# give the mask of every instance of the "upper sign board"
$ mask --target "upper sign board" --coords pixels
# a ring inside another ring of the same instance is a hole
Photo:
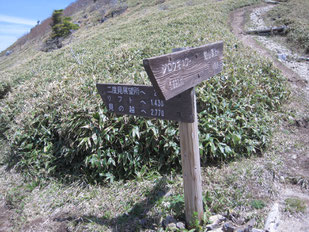
[[[123,114],[140,116],[152,118],[156,118],[169,120],[173,120],[190,123],[194,122],[194,110],[193,106],[194,92],[190,89],[167,101],[159,99],[153,86],[133,85],[105,84],[97,84],[97,88],[108,110],[116,114]]]
[[[217,74],[222,71],[223,51],[223,42],[218,42],[198,47],[176,52],[169,54],[143,60],[145,69],[152,83],[160,98],[163,99],[168,100],[190,88],[191,88]]]

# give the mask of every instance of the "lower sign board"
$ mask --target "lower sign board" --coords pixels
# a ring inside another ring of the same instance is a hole
[[[169,100],[163,100],[158,97],[154,87],[141,85],[130,85],[108,84],[97,84],[97,89],[105,104],[108,110],[116,114],[123,114],[170,120],[173,120],[190,123],[194,122],[194,116],[193,104],[194,92],[190,89]]]

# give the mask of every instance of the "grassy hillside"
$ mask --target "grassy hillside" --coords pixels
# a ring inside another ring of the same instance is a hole
[[[198,103],[201,159],[203,164],[212,161],[228,160],[238,157],[249,156],[258,152],[266,146],[270,135],[270,128],[268,124],[271,120],[269,112],[278,108],[287,95],[284,80],[271,64],[241,45],[231,33],[228,26],[229,13],[233,9],[250,4],[258,3],[258,0],[226,0],[222,1],[204,0],[193,0],[189,1],[177,0],[160,1],[154,0],[142,1],[128,0],[126,12],[103,23],[97,23],[98,15],[92,15],[89,8],[72,16],[74,21],[86,14],[88,22],[66,40],[67,46],[49,53],[39,52],[36,46],[28,46],[26,50],[1,60],[0,67],[1,89],[8,89],[0,101],[0,131],[6,163],[23,171],[25,175],[35,179],[54,177],[92,181],[114,180],[120,178],[129,178],[148,170],[157,170],[161,172],[180,169],[178,127],[176,122],[156,120],[147,120],[135,117],[117,117],[108,113],[95,88],[95,83],[127,83],[150,84],[142,65],[142,59],[171,52],[172,48],[181,47],[194,47],[220,40],[224,41],[224,64],[223,73],[197,87]]]
[[[95,83],[128,83],[151,84],[142,66],[142,59],[171,52],[172,48],[190,46],[194,47],[220,40],[224,41],[224,64],[223,73],[197,86],[201,159],[203,166],[218,161],[220,168],[208,166],[202,169],[203,183],[203,200],[206,220],[211,213],[225,213],[245,215],[246,220],[256,218],[259,227],[263,226],[263,215],[267,212],[266,205],[275,193],[273,186],[273,175],[280,172],[277,168],[278,161],[270,155],[265,157],[266,165],[257,158],[245,159],[240,162],[221,162],[258,154],[267,146],[271,135],[272,112],[277,110],[288,95],[285,86],[285,81],[270,63],[238,42],[229,29],[229,15],[232,10],[242,6],[259,3],[259,0],[165,0],[150,0],[144,1],[128,0],[105,11],[104,15],[109,15],[124,4],[128,8],[123,14],[109,18],[103,23],[99,23],[103,11],[93,11],[97,8],[93,1],[72,14],[73,22],[81,21],[81,28],[67,39],[63,48],[47,53],[40,51],[41,42],[35,39],[28,42],[9,56],[0,58],[0,150],[2,165],[0,169],[0,197],[15,215],[9,215],[12,231],[55,231],[59,230],[78,231],[163,231],[162,220],[170,215],[179,220],[184,221],[182,178],[179,174],[180,164],[178,123],[158,120],[150,120],[134,117],[118,117],[108,113],[95,88]],[[8,172],[5,165],[15,168]],[[41,40],[46,39],[49,34],[45,34]],[[89,184],[97,181],[98,185]],[[21,175],[13,172],[19,170]]]

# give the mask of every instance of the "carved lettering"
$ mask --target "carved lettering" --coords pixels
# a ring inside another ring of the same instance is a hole
[[[107,107],[108,111],[118,114],[132,115],[163,119],[183,121],[186,122],[192,122],[194,119],[192,111],[192,97],[190,92],[186,91],[186,93],[180,94],[180,97],[173,99],[175,100],[166,101],[158,97],[155,90],[152,86],[119,85],[115,84],[97,84],[98,90]],[[181,115],[176,112],[181,112]]]
[[[119,113],[120,112],[123,112],[125,110],[124,107],[125,106],[120,105],[118,108]]]
[[[194,48],[186,48],[174,49],[173,53],[150,58],[144,59],[143,63],[146,71],[154,87],[158,94],[158,97],[162,99],[168,100],[197,85],[203,81],[205,81],[222,71],[223,51],[223,42],[215,42],[217,43],[208,44]]]
[[[176,78],[169,80],[169,89],[172,90],[173,90],[180,87],[184,85],[184,81],[182,77],[178,78]]]
[[[164,110],[158,109],[151,109],[151,116],[158,117],[164,117]]]
[[[159,99],[152,99],[150,100],[151,106],[161,107],[164,107],[164,101]]]
[[[216,49],[212,49],[208,51],[205,51],[204,54],[204,59],[207,60],[211,59],[219,55],[220,54],[218,50]]]
[[[129,113],[134,114],[135,114],[135,107],[133,106],[129,106]]]
[[[179,71],[187,67],[188,67],[191,62],[192,61],[188,58],[186,58],[182,60],[178,60],[175,62],[171,62],[162,65],[162,73],[163,75],[178,71]]]
[[[214,62],[212,68],[215,70],[219,69],[220,65],[219,62]]]
[[[114,105],[111,103],[109,103],[108,108],[109,111],[114,111]]]

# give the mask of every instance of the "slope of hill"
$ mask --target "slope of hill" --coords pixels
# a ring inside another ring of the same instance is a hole
[[[248,156],[266,146],[269,130],[266,125],[268,110],[276,108],[285,97],[284,83],[279,75],[269,64],[243,48],[231,34],[227,26],[227,15],[233,8],[257,1],[237,1],[219,2],[179,1],[155,1],[118,3],[109,8],[109,12],[115,11],[124,5],[129,8],[122,15],[108,19],[103,23],[99,23],[97,13],[91,13],[94,3],[73,14],[73,20],[81,20],[83,15],[88,15],[87,22],[66,41],[67,45],[56,51],[48,53],[41,52],[29,42],[21,53],[14,54],[2,62],[1,78],[10,87],[10,91],[1,101],[1,132],[10,145],[9,161],[12,166],[16,165],[22,169],[27,168],[34,175],[44,176],[73,173],[86,176],[92,180],[100,177],[115,178],[130,177],[143,167],[158,169],[162,171],[180,167],[178,155],[179,152],[176,123],[125,117],[117,118],[107,113],[97,94],[95,87],[96,82],[134,83],[149,84],[147,76],[141,65],[142,59],[170,52],[173,47],[197,46],[223,39],[225,46],[224,72],[220,75],[201,85],[198,90],[200,122],[202,161],[230,159],[235,157]],[[106,18],[111,13],[105,13]],[[142,159],[139,154],[144,154]]]
[[[271,64],[256,53],[244,47],[229,30],[229,15],[232,10],[247,5],[259,3],[259,0],[193,0],[103,1],[92,1],[77,1],[85,4],[72,10],[73,22],[79,22],[82,27],[66,39],[62,48],[48,53],[40,51],[43,41],[48,38],[48,30],[38,37],[28,40],[21,46],[13,47],[14,52],[9,56],[2,56],[0,62],[0,97],[0,124],[1,154],[4,164],[21,172],[30,184],[25,187],[30,193],[6,194],[15,208],[20,201],[24,203],[21,212],[26,221],[35,218],[35,214],[48,215],[50,209],[60,209],[67,201],[56,194],[47,208],[36,208],[30,203],[35,199],[46,206],[45,199],[36,199],[34,190],[44,183],[50,183],[43,194],[71,192],[60,183],[69,183],[79,186],[73,189],[80,203],[87,204],[86,198],[101,206],[101,211],[107,210],[106,214],[98,213],[97,209],[84,210],[75,205],[74,198],[68,200],[79,216],[71,216],[72,229],[104,231],[120,228],[130,228],[130,220],[134,215],[151,214],[144,227],[160,228],[161,216],[174,212],[180,219],[183,215],[176,210],[182,202],[178,187],[164,206],[161,197],[157,197],[159,189],[166,190],[166,186],[180,185],[180,181],[175,179],[158,181],[153,185],[153,179],[165,174],[176,173],[180,170],[179,143],[177,123],[158,120],[147,120],[135,117],[117,117],[108,113],[95,88],[95,83],[127,83],[150,84],[142,65],[143,59],[171,52],[174,47],[194,47],[217,41],[224,41],[224,71],[220,74],[197,87],[201,157],[203,166],[210,162],[226,161],[258,154],[268,145],[271,133],[272,110],[277,110],[288,95],[285,80]],[[248,189],[245,185],[238,188],[228,187],[229,193],[217,187],[205,192],[205,203],[214,212],[222,212],[231,208],[240,210],[240,204],[249,205],[246,196],[254,196],[254,188]],[[105,189],[92,187],[82,188],[74,180],[101,184],[116,181],[115,185]],[[135,194],[126,199],[135,188],[143,192],[143,200],[133,208],[132,203],[138,201],[139,195]],[[146,179],[143,183],[133,181],[123,184],[120,180],[131,178]],[[137,229],[144,226],[142,222],[134,220],[132,228]],[[102,193],[107,203],[101,204],[96,192]],[[248,178],[257,186],[255,174],[251,173]],[[208,170],[209,174],[215,176],[221,171]],[[22,228],[27,222],[19,221],[16,227]],[[226,178],[225,186],[233,182],[233,178]],[[24,210],[25,204],[34,211]],[[249,168],[255,166],[251,163],[243,169]],[[233,168],[226,172],[234,173]],[[119,190],[118,196],[112,197]],[[261,171],[263,167],[255,167]],[[120,202],[126,202],[119,207]]]
[[[75,23],[82,26],[92,26],[102,21],[105,17],[109,17],[112,12],[121,12],[120,9],[126,9],[127,7],[125,3],[120,3],[116,0],[101,0],[97,1],[89,0],[77,0],[69,5],[65,10],[64,8],[63,15],[66,16],[73,17]],[[46,41],[46,39],[50,36],[52,19],[49,17],[31,29],[31,31],[20,38],[13,44],[8,48],[0,53],[0,63],[2,64],[1,68],[4,69],[5,68],[4,64],[11,65],[15,65],[16,61],[15,56],[10,56],[11,60],[7,55],[8,50],[10,55],[15,53],[15,55],[21,55],[21,52],[23,57],[29,52],[29,48],[37,50],[42,50]],[[8,61],[10,60],[14,61],[11,63]]]

